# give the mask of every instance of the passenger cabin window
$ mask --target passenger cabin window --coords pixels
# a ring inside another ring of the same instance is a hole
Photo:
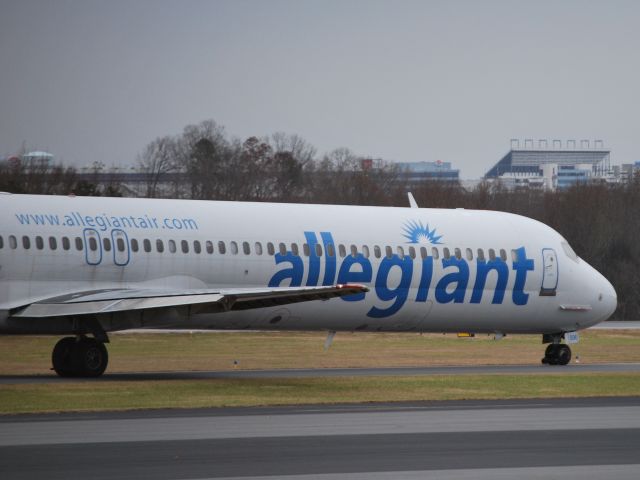
[[[517,262],[518,260],[518,256],[516,250],[511,250],[511,257],[513,262]]]
[[[139,251],[139,247],[138,240],[134,238],[130,240],[131,248],[133,252],[137,252]]]
[[[17,240],[15,236],[14,235],[10,235],[12,236],[9,236],[9,245],[11,249],[16,249],[17,247]]]
[[[214,249],[212,241],[208,240],[205,242],[205,246],[207,254],[212,254],[214,253]]]
[[[219,241],[218,244],[218,249],[219,253],[224,255],[226,252],[226,247],[225,242],[221,241]]]
[[[303,252],[304,256],[308,257],[310,256],[310,252],[309,245],[306,243],[304,243],[303,246]]]
[[[435,260],[439,259],[439,251],[436,247],[432,247],[432,256]]]
[[[69,237],[62,237],[62,249],[65,250],[69,250],[71,247],[71,242],[69,241]]]
[[[149,239],[144,239],[143,242],[144,251],[148,253],[151,252],[151,243]]]
[[[330,257],[334,257],[335,255],[335,249],[333,244],[332,243],[328,243],[326,247],[328,256]]]
[[[416,257],[416,252],[414,247],[412,246],[411,245],[408,249],[410,258],[413,259],[417,258]]]
[[[500,249],[500,257],[502,261],[506,262],[507,260],[507,254],[505,250],[504,249]]]
[[[298,256],[299,252],[297,242],[296,244],[295,242],[291,244],[291,252],[292,252],[294,256]]]
[[[193,249],[196,254],[200,254],[202,250],[200,241],[196,240],[193,243]]]
[[[118,237],[116,241],[116,246],[119,252],[124,252],[125,250],[125,242],[123,238],[122,237]]]
[[[466,248],[466,257],[468,261],[472,261],[473,259],[473,252],[471,248]]]
[[[98,247],[98,242],[96,238],[94,237],[90,237],[88,242],[89,246],[89,249],[92,251],[97,251]]]
[[[262,255],[263,251],[262,245],[260,242],[256,242],[254,246],[254,250],[257,255]]]
[[[367,245],[363,245],[362,247],[362,251],[365,258],[369,258],[370,254],[369,247]]]
[[[22,244],[24,249],[30,249],[31,243],[30,238],[27,236],[23,236],[22,239]]]
[[[391,247],[389,246],[385,246],[385,250],[386,256],[389,260],[390,259],[393,257],[393,252]]]
[[[449,248],[445,247],[444,249],[443,247],[443,258],[445,259],[449,259],[451,257]]]
[[[338,251],[339,249],[339,255],[342,259],[343,258],[346,256],[346,249],[344,245],[343,244],[339,244]]]
[[[489,249],[489,257],[490,261],[494,261],[496,259],[495,250],[493,249]]]
[[[459,248],[455,248],[454,250],[454,254],[456,258],[456,259],[460,260],[462,257],[461,249]]]
[[[279,251],[280,255],[285,256],[287,253],[286,245],[283,243],[279,243]]]
[[[397,248],[397,254],[400,259],[403,259],[404,257],[404,251],[403,247],[399,246]]]
[[[420,247],[420,255],[422,259],[426,259],[428,255],[428,253],[426,247]]]
[[[357,248],[355,245],[351,245],[350,248],[350,253],[353,258],[356,258],[358,254]]]
[[[316,244],[315,247],[316,256],[321,257],[322,255],[322,246],[320,244]]]
[[[268,255],[272,255],[271,256],[275,254],[275,248],[272,242],[268,242],[267,245],[267,249]]]
[[[35,239],[36,247],[39,250],[43,250],[44,246],[44,242],[42,237],[37,235]]]
[[[181,251],[186,254],[189,253],[189,244],[187,240],[182,240],[181,243]]]
[[[158,253],[163,253],[164,249],[164,244],[162,240],[163,239],[157,239],[156,242],[156,249]]]
[[[477,257],[478,261],[485,261],[485,259],[484,250],[479,248],[477,250]]]
[[[56,237],[51,236],[50,238],[49,236],[49,248],[52,250],[57,250],[57,241]]]
[[[381,255],[381,250],[380,246],[376,245],[374,245],[374,254],[375,258],[381,258],[382,254]]]
[[[169,239],[167,243],[168,243],[168,249],[170,253],[176,253],[177,250],[175,241],[173,239]]]
[[[109,251],[111,250],[111,243],[110,239],[106,238],[103,239],[104,250],[108,252]]]
[[[4,248],[4,241],[2,236],[0,236],[0,249]]]
[[[250,251],[250,247],[249,243],[245,241],[244,243],[243,241],[243,251],[245,255],[249,255],[251,253]]]

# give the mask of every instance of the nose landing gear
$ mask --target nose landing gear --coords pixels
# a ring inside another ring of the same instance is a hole
[[[545,355],[542,359],[542,364],[555,365],[566,365],[570,362],[571,358],[571,350],[569,346],[565,344],[553,343],[548,345],[545,351]]]
[[[55,346],[52,353],[52,359],[53,369],[60,377],[99,377],[105,370],[108,363],[108,354],[104,343],[94,338],[81,336],[77,337],[66,337],[60,340]]]
[[[562,344],[561,342],[565,336],[565,332],[558,332],[560,333],[547,334],[543,334],[542,339],[542,344],[549,344],[545,351],[545,355],[542,359],[542,364],[555,365],[567,365],[571,359],[571,348],[566,344]]]

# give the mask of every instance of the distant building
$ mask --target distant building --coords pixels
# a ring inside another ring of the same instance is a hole
[[[42,151],[34,151],[24,154],[14,154],[8,155],[2,159],[0,159],[0,165],[7,166],[14,168],[18,168],[22,167],[28,170],[33,169],[37,169],[40,171],[47,170],[53,166],[54,155],[50,153]]]
[[[42,151],[32,151],[34,152],[25,153],[22,157],[22,161],[25,166],[36,167],[49,167],[53,163],[54,155],[50,153]]]
[[[538,140],[537,145],[530,139],[525,140],[521,149],[520,140],[512,139],[510,151],[485,174],[484,178],[490,180],[498,180],[508,188],[526,187],[531,188],[542,188],[552,190],[566,188],[578,182],[600,181],[611,182],[618,181],[615,176],[610,165],[610,150],[604,149],[602,140],[591,141],[582,139],[578,144],[574,139],[563,142],[559,140],[552,140],[550,149],[548,140]]]
[[[636,175],[640,175],[640,161],[636,161],[635,163],[631,164],[632,163],[613,166],[612,170],[615,176],[615,177],[619,179],[620,183],[626,183],[632,181]]]
[[[421,161],[419,162],[399,162],[397,163],[400,168],[407,172],[409,181],[412,182],[416,182],[424,180],[436,180],[443,181],[458,182],[460,171],[457,169],[452,169],[450,162],[443,162],[439,160],[434,162]]]

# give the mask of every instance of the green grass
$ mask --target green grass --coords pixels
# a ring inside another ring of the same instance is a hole
[[[285,379],[242,379],[153,381],[133,382],[104,382],[94,381],[78,383],[2,385],[0,392],[0,414],[75,411],[119,410],[159,408],[186,408],[310,404],[488,399],[612,396],[640,396],[640,374],[619,374],[515,375],[449,375],[386,377],[360,377]]]
[[[163,380],[159,381],[90,381],[28,384],[0,384],[0,414],[45,412],[273,405],[477,399],[605,396],[640,396],[640,373],[600,374],[549,374],[544,372],[531,375],[439,375],[412,377],[402,376],[335,378]],[[325,353],[323,346],[325,335],[321,333],[244,332],[235,333],[128,334],[111,336],[109,372],[135,372],[252,369],[454,365],[539,364],[544,348],[538,335],[510,336],[498,342],[486,335],[462,340],[453,335],[338,333],[331,349]],[[49,371],[51,349],[59,337],[38,336],[34,337],[0,336],[0,375],[54,375]],[[640,362],[640,331],[597,331],[583,332],[580,344],[572,346],[574,356],[579,354],[581,363]]]
[[[407,333],[403,334],[338,333],[331,348],[325,353],[323,346],[326,334],[319,332],[292,333],[274,332],[258,332],[236,333],[221,332],[217,333],[140,334],[111,335],[111,342],[108,346],[110,362],[107,372],[199,370],[233,370],[235,360],[239,369],[317,368],[395,366],[538,364],[545,350],[539,335],[516,335],[497,341],[486,335],[468,339],[460,339],[453,335]],[[610,331],[595,330],[582,333],[580,343],[571,347],[575,355],[579,355],[582,363],[626,362],[640,362],[640,330]],[[41,336],[32,337],[0,336],[0,374],[47,374],[51,366],[51,350],[59,337]]]

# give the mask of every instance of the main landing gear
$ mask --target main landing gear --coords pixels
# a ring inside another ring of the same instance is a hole
[[[542,358],[542,363],[550,365],[566,365],[570,362],[571,358],[571,350],[569,346],[565,344],[556,343],[552,343],[546,347],[544,358]]]
[[[55,346],[52,353],[52,359],[53,369],[60,377],[99,377],[105,370],[108,363],[108,354],[104,343],[94,338],[81,335],[75,337],[66,337],[60,340]]]

